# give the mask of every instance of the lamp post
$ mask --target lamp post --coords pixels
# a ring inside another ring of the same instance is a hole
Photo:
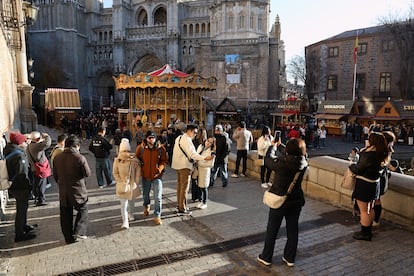
[[[36,129],[37,129],[37,116],[32,109],[32,93],[34,88],[29,81],[29,77],[34,77],[34,72],[32,71],[33,59],[27,57],[27,53],[26,36],[28,25],[31,25],[37,19],[38,7],[33,6],[31,1],[16,1],[19,13],[20,33],[22,44],[20,51],[16,51],[16,59],[18,71],[18,76],[17,87],[20,98],[20,128],[23,133],[27,133]]]

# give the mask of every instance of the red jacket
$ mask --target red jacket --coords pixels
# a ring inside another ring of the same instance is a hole
[[[141,171],[142,177],[146,180],[153,180],[162,177],[165,167],[168,161],[166,150],[163,146],[158,143],[151,149],[146,143],[145,141],[139,145],[136,149],[136,157],[140,160],[141,164]]]

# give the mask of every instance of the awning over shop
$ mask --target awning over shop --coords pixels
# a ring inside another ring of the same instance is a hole
[[[45,105],[48,110],[80,110],[81,108],[80,102],[79,91],[76,89],[49,88],[48,88],[45,92]]]
[[[344,116],[343,114],[353,114],[352,110],[354,105],[354,101],[341,101],[337,100],[339,101],[325,101],[320,104],[318,108],[318,113],[323,114],[340,114]]]
[[[347,116],[344,114],[316,114],[315,117],[317,119],[325,119],[338,120],[342,117]]]

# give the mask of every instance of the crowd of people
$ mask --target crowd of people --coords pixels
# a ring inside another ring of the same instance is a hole
[[[59,186],[60,218],[61,229],[66,243],[70,244],[87,238],[88,214],[88,191],[85,180],[92,174],[86,158],[79,151],[84,138],[90,138],[88,149],[94,154],[97,188],[115,186],[115,195],[120,200],[121,228],[128,229],[130,221],[134,220],[136,199],[143,195],[143,217],[150,216],[152,210],[154,225],[162,225],[162,211],[163,175],[167,165],[176,170],[176,180],[177,216],[191,216],[188,197],[190,189],[193,202],[198,202],[197,208],[202,210],[207,208],[209,189],[213,188],[218,176],[224,189],[229,185],[228,158],[233,141],[237,149],[235,169],[231,178],[246,177],[248,152],[252,149],[254,139],[251,131],[246,128],[245,122],[241,121],[230,136],[221,123],[216,125],[211,135],[201,126],[179,122],[164,129],[158,135],[150,129],[144,133],[142,125],[137,124],[137,132],[143,132],[133,137],[124,125],[122,132],[118,125],[108,134],[109,126],[103,118],[92,132],[83,137],[82,133],[57,136],[57,145],[51,151],[50,156],[46,153],[52,143],[50,135],[35,131],[27,135],[12,131],[2,154],[6,158],[9,177],[12,184],[9,190],[16,200],[15,242],[36,238],[36,225],[27,224],[28,200],[33,197],[37,206],[48,205],[45,193],[51,174]],[[287,239],[282,256],[283,262],[289,267],[294,266],[299,236],[298,222],[305,200],[301,184],[307,165],[306,129],[294,127],[273,133],[266,125],[256,143],[260,170],[260,186],[277,195],[284,195],[294,178],[298,180],[281,208],[269,208],[267,225],[263,251],[256,259],[266,266],[271,265],[276,240],[283,218],[286,222]],[[391,172],[400,172],[398,161],[392,159],[393,145],[397,139],[392,131],[383,130],[373,124],[368,130],[365,147],[361,149],[354,147],[349,155],[350,169],[356,176],[356,185],[352,195],[360,216],[361,230],[354,234],[354,239],[371,241],[372,237],[372,226],[379,223],[382,208],[381,197],[386,191]],[[327,133],[322,126],[313,131],[319,132],[317,146],[324,146]],[[110,157],[115,149],[115,158]],[[135,139],[136,147],[132,146]]]

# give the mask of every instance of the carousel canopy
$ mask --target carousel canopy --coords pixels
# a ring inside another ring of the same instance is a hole
[[[172,74],[176,76],[177,77],[181,78],[190,76],[190,75],[184,72],[182,72],[178,70],[172,69],[170,65],[168,63],[161,68],[152,72],[148,73],[151,76],[161,76],[167,74]]]
[[[161,68],[149,73],[138,73],[132,76],[121,74],[117,77],[113,77],[115,84],[117,90],[136,88],[187,88],[203,90],[212,90],[216,88],[217,80],[215,77],[203,77],[198,74],[188,74],[171,68],[170,65],[166,64]]]

